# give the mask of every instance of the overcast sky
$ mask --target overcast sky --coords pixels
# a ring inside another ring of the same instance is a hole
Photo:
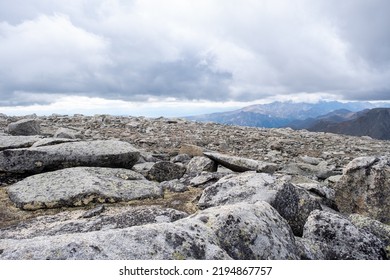
[[[390,100],[390,1],[386,0],[132,0],[74,0],[70,1],[42,0],[0,0],[0,113],[13,114],[33,113],[46,114],[55,112],[108,113],[139,115],[183,115],[217,110],[221,111],[253,103],[280,100],[314,101],[320,99],[349,100]]]

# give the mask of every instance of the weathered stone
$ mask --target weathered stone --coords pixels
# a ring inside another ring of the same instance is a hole
[[[284,183],[278,190],[275,197],[271,203],[272,206],[278,211],[281,216],[287,220],[293,231],[296,236],[302,236],[303,232],[303,228],[305,224],[307,219],[312,211],[318,209],[322,210],[320,204],[309,195],[305,190],[298,188],[293,185],[289,183]]]
[[[252,172],[246,172],[238,175],[232,174],[224,177],[214,184],[204,189],[203,193],[199,201],[199,208],[207,208],[222,205],[240,203],[238,202],[255,203],[258,201],[265,201],[269,203],[273,200],[277,192],[277,190],[270,185],[275,184],[275,178],[268,174]]]
[[[300,259],[305,260],[323,260],[327,259],[328,250],[323,243],[297,237],[296,236],[295,241]]]
[[[10,198],[19,208],[27,210],[33,210],[41,208],[56,208],[66,206],[79,206],[86,205],[97,202],[109,202],[128,201],[136,199],[162,197],[162,191],[156,183],[145,180],[143,176],[130,170],[124,169],[116,169],[92,167],[75,167],[31,176],[7,188],[8,193]]]
[[[356,158],[348,164],[344,170],[343,175],[337,183],[335,187],[335,200],[338,207],[342,213],[351,214],[355,213],[367,216],[385,223],[390,223],[390,158],[386,157],[376,158],[374,157]]]
[[[376,220],[357,214],[353,214],[349,216],[349,218],[354,225],[358,228],[362,230],[365,230],[373,234],[377,237],[384,243],[387,256],[387,259],[390,259],[390,225],[387,225],[380,222]]]
[[[151,180],[160,182],[174,180],[172,179],[177,179],[181,178],[184,174],[186,170],[185,168],[177,164],[167,161],[162,161],[154,164],[148,172],[147,176],[146,177]]]
[[[199,174],[204,171],[209,172],[216,172],[218,167],[215,161],[205,157],[200,157],[196,156],[191,159],[187,165],[187,173],[190,173]]]
[[[74,139],[58,138],[43,138],[45,139],[41,139],[34,143],[31,147],[40,147],[54,145],[65,143],[80,141],[78,139]]]
[[[156,163],[152,162],[147,162],[143,163],[139,163],[135,164],[132,168],[132,170],[143,175],[143,176],[147,177],[148,173],[154,165]]]
[[[206,172],[202,172],[202,173],[192,178],[189,182],[190,186],[193,187],[205,188],[213,184],[225,176],[226,176],[226,174],[218,172],[211,172],[213,173]]]
[[[119,229],[104,229],[97,231],[82,233],[64,234],[53,236],[42,236],[26,239],[20,239],[8,238],[0,239],[1,259],[232,259],[297,259],[298,257],[293,235],[288,225],[272,207],[266,203],[261,202],[253,205],[239,204],[212,208],[192,216],[170,223],[150,224]]]
[[[39,236],[47,236],[62,235],[72,233],[82,233],[94,231],[125,228],[155,223],[172,222],[187,217],[186,213],[172,209],[153,206],[129,207],[131,206],[117,207],[107,207],[101,205],[90,210],[81,210],[67,211],[52,215],[41,216],[0,230],[0,239],[30,239]]]
[[[4,150],[9,149],[21,148],[30,147],[35,143],[41,139],[37,136],[18,136],[0,135],[0,151]]]
[[[300,159],[301,160],[306,163],[309,164],[313,165],[317,165],[322,162],[323,162],[323,159],[320,158],[310,157],[306,155],[305,156],[301,156]]]
[[[9,124],[7,130],[8,128],[8,133],[12,135],[19,136],[39,135],[40,133],[40,124],[38,120],[36,119],[22,119],[22,120],[15,122]]]
[[[374,235],[366,231],[359,229],[348,220],[340,215],[318,210],[314,210],[308,218],[303,230],[303,238],[315,243],[320,246],[325,255],[325,259],[383,259],[387,257],[384,250],[384,244]]]
[[[171,159],[172,162],[175,163],[179,162],[182,163],[188,163],[191,159],[191,157],[187,154],[180,154]]]
[[[298,257],[294,236],[289,226],[279,213],[266,202],[259,202],[255,204],[241,203],[210,208],[198,213],[190,218],[198,220],[213,230],[218,237],[221,248],[225,250],[232,259],[242,259],[246,260],[251,259],[297,259]]]
[[[203,154],[211,159],[224,166],[232,170],[237,172],[254,171],[268,173],[274,173],[278,169],[277,165],[273,163],[269,163],[238,157],[234,156],[230,156],[217,153],[206,152]]]
[[[285,165],[280,172],[285,174],[294,175],[299,175],[308,177],[313,179],[317,179],[324,180],[329,177],[336,175],[337,173],[334,166],[328,166],[326,162],[324,161],[317,165],[315,165],[304,163],[294,163],[292,162]]]
[[[161,188],[164,190],[168,190],[174,192],[184,192],[188,190],[188,187],[182,183],[177,179],[173,179],[175,180],[161,182],[160,184],[160,188]]]
[[[137,161],[140,153],[131,145],[125,142],[110,140],[104,141],[98,140],[96,141],[88,141],[65,143],[54,145],[39,147],[6,150],[0,151],[0,171],[19,173],[27,172],[30,173],[38,173],[43,171],[60,169],[65,167],[80,166],[114,167],[123,168],[131,168]]]
[[[318,183],[302,183],[294,184],[297,186],[302,188],[306,190],[315,197],[315,198],[320,204],[325,205],[333,209],[337,209],[337,207],[335,203],[335,193],[334,189],[321,185],[317,182]]]
[[[74,139],[79,138],[75,136],[77,135],[81,135],[78,132],[70,129],[64,128],[59,128],[54,135],[54,138],[61,138],[70,139]]]
[[[259,201],[265,201],[272,205],[290,225],[293,231],[297,236],[301,236],[304,224],[311,211],[315,209],[321,209],[320,204],[308,194],[305,190],[297,188],[289,183],[278,182],[275,178],[268,174],[262,173],[246,172],[239,175],[229,175],[221,179],[216,183],[206,188],[203,192],[198,204],[200,208],[206,208],[221,205],[233,204],[241,202],[251,203],[255,203]]]
[[[204,225],[199,224],[196,228],[190,223],[162,223],[158,224],[151,224],[121,229],[114,229],[81,233],[66,234],[58,236],[44,236],[21,240],[11,239],[0,239],[0,246],[1,250],[0,259],[33,259],[46,260],[55,259],[59,260],[64,259],[82,259],[86,260],[91,259],[122,260],[146,260],[151,259],[158,260],[171,259],[169,260],[186,259],[230,259],[229,255],[218,246],[218,240],[213,231],[208,228]]]

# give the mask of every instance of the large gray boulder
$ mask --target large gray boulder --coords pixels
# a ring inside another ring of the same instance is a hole
[[[10,198],[17,207],[26,210],[33,210],[43,208],[56,208],[66,206],[82,206],[97,202],[111,202],[127,201],[145,198],[156,198],[162,196],[162,192],[157,183],[148,181],[141,175],[130,170],[124,169],[116,169],[93,167],[74,167],[35,175],[28,177],[21,181],[8,187],[7,191]]]
[[[279,213],[281,216],[287,220],[293,231],[296,236],[302,236],[304,226],[311,212],[317,209],[322,209],[318,201],[310,196],[308,192],[303,189],[297,187],[290,183],[284,183],[278,190],[271,204]]]
[[[211,208],[175,222],[149,224],[121,229],[111,229],[82,233],[65,234],[53,236],[41,236],[25,239],[4,238],[0,240],[0,259],[132,259],[235,259],[297,259],[298,257],[293,235],[288,225],[284,220],[271,206],[264,202],[256,204],[237,204]]]
[[[215,161],[225,167],[233,171],[240,172],[250,171],[254,171],[268,173],[274,173],[278,168],[277,164],[259,161],[240,157],[226,155],[218,153],[212,152],[204,152],[204,155]]]
[[[361,157],[353,160],[346,166],[340,179],[335,186],[335,201],[340,212],[348,214],[356,213],[370,217],[384,223],[390,224],[390,157]]]
[[[203,172],[203,171],[208,172],[216,172],[218,166],[216,162],[206,157],[200,157],[196,156],[191,159],[187,165],[187,173],[194,174],[199,174]]]
[[[314,243],[321,248],[320,250],[324,255],[324,259],[356,259],[360,260],[367,259],[386,259],[386,254],[384,248],[384,244],[381,240],[371,233],[367,231],[359,229],[349,220],[341,215],[324,211],[315,210],[310,214],[304,227],[303,235],[303,239],[310,243]]]
[[[38,120],[34,119],[23,119],[16,122],[10,123],[7,128],[8,129],[8,133],[12,135],[20,136],[39,135],[40,133],[40,124]]]
[[[276,179],[271,175],[263,173],[250,172],[246,172],[238,175],[234,174],[225,176],[212,185],[204,189],[203,193],[199,201],[199,208],[206,208],[242,202],[251,203],[255,203],[259,201],[265,201],[269,203],[276,197],[277,190],[272,186],[276,184]]]
[[[42,236],[29,239],[0,239],[0,259],[14,259],[18,260],[29,259],[47,260],[54,259],[58,260],[91,259],[120,260],[159,260],[168,259],[172,260],[183,259],[230,259],[229,255],[218,246],[218,240],[212,230],[203,225],[199,225],[195,228],[191,223],[162,223],[158,224],[151,224],[121,229],[114,229],[82,233],[66,234],[58,236]]]
[[[36,136],[16,136],[0,135],[0,151],[8,149],[12,149],[30,147],[35,143],[41,139],[40,137]]]
[[[0,230],[0,239],[30,239],[39,236],[47,236],[62,235],[72,233],[77,233],[113,229],[127,228],[129,227],[155,223],[172,222],[186,217],[189,215],[177,210],[155,206],[143,206],[135,207],[131,206],[115,207],[108,207],[100,205],[89,210],[82,210],[64,211],[54,215],[46,215],[34,218]]]
[[[0,171],[15,173],[39,173],[45,171],[60,169],[65,167],[82,166],[112,167],[119,168],[131,168],[137,161],[139,157],[139,151],[130,144],[126,142],[111,140],[99,140],[95,141],[88,141],[65,143],[47,146],[4,150],[0,152]]]
[[[198,203],[200,208],[205,208],[233,204],[241,202],[251,203],[255,203],[259,201],[265,201],[272,205],[289,223],[295,235],[302,236],[303,227],[310,212],[316,209],[321,209],[320,204],[303,189],[296,187],[289,183],[278,180],[274,177],[265,173],[246,172],[238,175],[229,175],[224,177],[214,184],[204,189],[203,193]]]
[[[275,209],[266,202],[262,201],[254,204],[241,203],[210,208],[200,212],[190,218],[195,220],[199,220],[214,231],[219,240],[220,247],[224,249],[232,259],[258,260],[265,259],[284,259],[298,259],[298,254],[294,236],[287,222],[279,214]]]

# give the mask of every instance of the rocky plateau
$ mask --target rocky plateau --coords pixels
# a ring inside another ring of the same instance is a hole
[[[319,260],[338,259],[385,260],[390,258],[390,141],[376,140],[366,136],[358,137],[283,128],[270,129],[195,122],[182,119],[127,117],[104,115],[87,116],[81,115],[66,116],[62,115],[13,117],[0,114],[0,259],[265,259],[288,260],[315,259]]]

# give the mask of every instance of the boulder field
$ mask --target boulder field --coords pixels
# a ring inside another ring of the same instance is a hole
[[[359,137],[283,129],[265,129],[192,122],[181,119],[118,117],[105,115],[87,116],[80,115],[68,116],[53,115],[46,117],[28,116],[24,118],[0,115],[0,259],[249,259],[253,260],[346,259],[377,260],[390,258],[390,142]]]

